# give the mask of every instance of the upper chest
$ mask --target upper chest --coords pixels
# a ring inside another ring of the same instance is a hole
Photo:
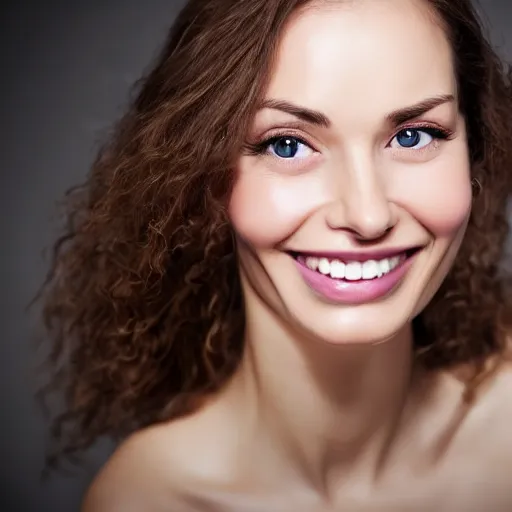
[[[197,486],[184,511],[239,512],[418,512],[512,512],[512,433],[499,418],[487,418],[483,411],[477,421],[470,421],[453,436],[447,435],[434,450],[425,452],[420,442],[415,446],[414,440],[404,444],[404,455],[391,462],[386,477],[375,485],[359,485],[357,481],[343,485],[333,504],[325,504],[317,497],[306,493],[294,495],[284,492],[280,495],[266,495],[264,491],[247,492],[237,490],[247,487],[234,484],[232,490],[212,491]]]
[[[451,457],[447,457],[429,471],[408,473],[406,467],[397,467],[395,473],[374,487],[356,483],[345,485],[333,503],[326,503],[312,493],[297,493],[267,494],[260,490],[252,492],[242,491],[235,484],[231,490],[208,488],[198,486],[184,497],[179,507],[173,506],[168,510],[190,512],[359,512],[512,512],[512,451],[507,447],[498,458],[489,452],[482,452],[483,444],[473,447],[466,445],[467,454],[458,453],[464,447],[460,446],[452,447]]]
[[[168,510],[188,512],[368,512],[512,512],[512,477],[503,477],[507,470],[503,468],[500,476],[497,471],[484,467],[478,468],[478,460],[474,461],[475,468],[468,471],[450,471],[448,467],[438,473],[422,480],[404,479],[400,484],[359,492],[356,488],[337,497],[336,503],[328,504],[312,496],[296,496],[290,495],[272,496],[256,493],[215,493],[203,492],[198,488],[196,492],[180,502],[180,508],[173,506]],[[509,469],[508,475],[512,474]]]
[[[177,502],[168,508],[164,506],[161,510],[227,512],[409,512],[508,512],[512,511],[512,392],[512,373],[496,381],[479,401],[468,407],[461,406],[459,388],[450,382],[439,389],[440,399],[434,407],[425,409],[423,414],[413,414],[408,429],[402,431],[393,449],[382,478],[375,484],[362,484],[356,479],[340,483],[340,490],[331,504],[326,504],[313,493],[306,490],[291,493],[286,491],[269,493],[257,484],[258,478],[236,478],[226,486],[217,486],[213,480],[194,480]],[[250,475],[268,472],[269,467],[261,467]],[[234,476],[243,472],[233,471]]]

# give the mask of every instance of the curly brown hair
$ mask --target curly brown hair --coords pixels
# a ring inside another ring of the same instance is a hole
[[[266,85],[282,28],[292,13],[311,4],[311,0],[190,0],[181,12],[152,71],[140,83],[136,97],[99,154],[85,183],[68,193],[65,232],[55,246],[52,267],[40,293],[45,325],[53,345],[49,360],[52,371],[43,393],[65,392],[65,410],[54,419],[52,434],[57,444],[53,454],[72,456],[86,449],[100,436],[124,437],[137,429],[192,412],[204,397],[220,388],[235,371],[243,349],[244,315],[233,235],[226,208],[234,178],[233,168],[252,117]],[[460,92],[460,109],[466,120],[474,184],[478,188],[465,240],[452,270],[434,299],[415,321],[415,343],[419,361],[429,369],[443,369],[459,364],[470,364],[481,374],[483,361],[504,351],[510,311],[507,275],[502,267],[508,228],[506,212],[512,165],[512,102],[510,74],[490,46],[469,0],[427,0],[451,41]]]

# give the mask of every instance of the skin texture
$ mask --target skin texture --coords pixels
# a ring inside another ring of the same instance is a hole
[[[228,212],[236,234],[247,318],[245,354],[239,369],[227,387],[192,416],[137,433],[119,449],[93,485],[84,502],[84,511],[123,510],[352,511],[421,510],[455,511],[510,510],[512,499],[509,484],[512,444],[504,426],[510,423],[511,373],[506,368],[484,387],[473,406],[463,404],[463,388],[454,374],[426,374],[416,370],[412,358],[412,320],[430,300],[448,272],[462,240],[471,209],[471,184],[465,124],[457,108],[457,91],[449,45],[443,31],[420,1],[366,0],[339,5],[317,6],[294,15],[284,32],[265,100],[285,101],[320,112],[329,119],[329,126],[317,126],[272,108],[258,110],[247,138],[250,145],[283,132],[307,142],[293,162],[281,161],[271,154],[241,154]],[[304,284],[288,251],[368,250],[418,246],[422,247],[401,284],[386,298],[362,305],[334,304],[317,296]],[[450,130],[449,140],[422,139],[423,149],[399,148],[396,135],[402,129],[426,125]],[[388,121],[392,113],[441,94],[454,98],[399,126]]]

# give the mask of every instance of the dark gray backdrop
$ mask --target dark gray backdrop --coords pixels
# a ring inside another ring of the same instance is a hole
[[[0,308],[1,330],[4,334],[0,342],[0,512],[23,511],[78,511],[81,496],[92,476],[95,467],[72,478],[55,478],[48,484],[40,486],[39,475],[43,462],[46,424],[35,407],[32,397],[33,386],[31,334],[35,320],[24,312],[24,308],[44,276],[45,266],[41,256],[42,249],[50,243],[55,232],[55,223],[50,223],[55,203],[68,187],[83,179],[104,131],[121,113],[130,87],[152,60],[183,0],[82,0],[78,1],[8,0],[0,6],[0,158],[1,181],[0,194],[1,262],[0,268],[2,288]],[[503,56],[512,58],[512,0],[480,0],[491,28],[492,38]],[[111,446],[98,446],[92,455],[98,467],[110,453]]]

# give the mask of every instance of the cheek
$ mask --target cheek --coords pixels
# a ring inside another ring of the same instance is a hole
[[[471,210],[472,200],[472,193],[470,177],[469,163],[465,157],[451,161],[451,165],[439,165],[435,168],[423,170],[413,178],[406,180],[408,185],[401,190],[401,197],[408,198],[401,202],[406,210],[432,234],[438,237],[452,237],[465,225]]]
[[[294,177],[271,174],[267,171],[253,167],[249,169],[241,169],[237,181],[234,186],[229,204],[229,216],[234,229],[240,237],[251,243],[251,245],[263,248],[271,248],[284,241],[295,232],[314,209],[319,201],[319,197],[322,193],[320,188],[317,193],[314,189],[319,187],[317,183],[313,183],[305,177]]]

